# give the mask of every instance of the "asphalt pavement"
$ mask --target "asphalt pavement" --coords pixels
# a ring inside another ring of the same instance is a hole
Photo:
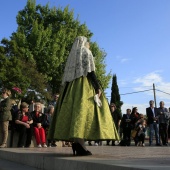
[[[0,159],[0,170],[37,170],[39,169],[30,166],[24,165],[23,164],[10,161],[2,159]]]
[[[48,148],[38,148],[34,147],[30,148],[0,148],[0,170],[15,170],[15,168],[19,169],[20,168],[26,170],[28,169],[31,170],[39,169],[44,170],[105,170],[141,170],[139,169],[148,170],[170,170],[170,147],[166,146],[149,146],[147,142],[145,147],[139,146],[134,146],[133,142],[131,146],[106,146],[104,142],[102,146],[94,146],[94,142],[92,146],[87,145],[87,149],[91,151],[93,155],[89,156],[73,156],[71,147],[64,147],[60,146]]]

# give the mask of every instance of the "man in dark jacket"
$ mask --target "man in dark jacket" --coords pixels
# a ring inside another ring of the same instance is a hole
[[[120,143],[120,145],[125,146],[130,146],[131,142],[131,138],[132,122],[131,109],[127,109],[126,112],[126,114],[123,114],[123,116],[121,122],[121,126],[123,130],[123,139]]]
[[[162,142],[162,143],[164,146],[168,146],[168,129],[170,116],[167,108],[164,107],[164,103],[162,100],[160,103],[160,107],[158,109],[158,114],[159,130],[159,134],[161,138]]]
[[[154,102],[155,101],[151,100],[149,102],[150,107],[146,108],[147,122],[150,131],[149,132],[149,145],[151,146],[153,142],[153,135],[155,131],[156,145],[158,146],[162,145],[160,144],[159,133],[159,127],[158,120],[157,115],[158,117],[157,108],[154,107]]]

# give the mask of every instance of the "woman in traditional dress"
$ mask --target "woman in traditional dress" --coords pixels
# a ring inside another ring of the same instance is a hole
[[[95,73],[95,66],[92,53],[89,49],[90,45],[87,41],[87,38],[83,36],[78,36],[73,44],[72,48],[67,60],[62,81],[62,86],[60,94],[53,118],[50,128],[48,136],[49,139],[53,139],[65,141],[70,141],[75,142],[72,144],[73,154],[76,155],[92,155],[92,153],[86,149],[85,140],[91,141],[98,140],[119,140],[119,137],[113,121],[111,115],[108,103],[104,93],[101,92],[101,88],[97,80]],[[96,100],[94,100],[94,96],[96,96]]]

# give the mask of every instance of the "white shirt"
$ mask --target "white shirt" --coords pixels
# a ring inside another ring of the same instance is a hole
[[[151,108],[153,113],[154,118],[155,116],[154,108],[155,107]]]

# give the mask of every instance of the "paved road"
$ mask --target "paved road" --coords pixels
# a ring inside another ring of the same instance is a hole
[[[133,142],[131,147],[110,146],[106,146],[105,143],[101,146],[94,146],[94,142],[92,142],[93,146],[88,146],[88,143],[86,143],[87,147],[94,155],[81,157],[79,156],[73,156],[72,151],[70,147],[64,147],[58,146],[54,148],[6,148],[0,149],[0,158],[1,156],[0,163],[0,170],[35,170],[38,168],[49,170],[68,170],[66,169],[73,170],[92,170],[96,169],[103,170],[134,170],[138,169],[149,170],[170,170],[170,147],[161,146],[163,147],[156,147],[154,144],[152,147],[148,146],[148,142],[146,141],[146,147],[135,147]],[[12,162],[3,160],[2,159],[8,159],[17,162],[22,162],[28,165],[33,166],[31,167]]]
[[[2,159],[0,159],[0,170],[37,170],[39,169],[35,168],[25,165],[20,164],[10,161]]]

